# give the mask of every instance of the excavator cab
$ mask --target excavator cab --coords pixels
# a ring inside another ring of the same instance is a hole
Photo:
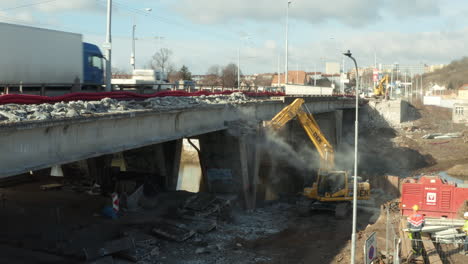
[[[346,187],[346,173],[338,172],[333,171],[320,176],[317,182],[318,184],[318,190],[317,190],[319,197],[330,197],[334,196],[334,194],[338,193]]]

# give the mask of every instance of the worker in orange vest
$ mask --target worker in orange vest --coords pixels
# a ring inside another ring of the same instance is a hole
[[[413,214],[412,214],[407,218],[407,222],[408,222],[407,226],[409,230],[409,238],[411,239],[411,243],[413,251],[416,255],[420,255],[422,254],[422,250],[421,231],[424,225],[425,221],[424,215],[423,215],[418,212],[419,210],[419,206],[415,204],[412,208],[413,210]]]

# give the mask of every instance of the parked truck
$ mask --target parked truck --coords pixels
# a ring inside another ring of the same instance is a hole
[[[103,55],[96,45],[83,42],[81,34],[3,23],[0,23],[0,34],[1,38],[0,47],[0,88],[8,88],[12,89],[38,87],[58,87],[65,88],[78,87],[79,89],[100,88],[104,83]]]
[[[111,80],[112,85],[114,89],[118,90],[129,89],[145,89],[145,88],[159,91],[173,88],[173,85],[167,84],[166,78],[167,79],[166,75],[161,72],[156,71],[151,69],[134,69],[131,76],[114,76]]]

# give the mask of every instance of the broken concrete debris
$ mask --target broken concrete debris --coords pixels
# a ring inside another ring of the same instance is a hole
[[[178,226],[166,223],[160,223],[155,227],[153,229],[153,233],[154,233],[161,236],[178,242],[182,242],[186,240],[195,234],[195,231],[191,230],[188,229],[182,226]]]
[[[102,246],[100,247],[94,247],[84,248],[83,251],[86,260],[94,260],[99,258],[102,257],[123,251],[128,250],[135,250],[135,243],[133,239],[129,237],[125,237],[127,238],[124,238],[107,242]]]
[[[44,191],[60,189],[61,188],[65,185],[62,184],[55,183],[51,184],[48,184],[42,185],[41,184],[40,189]]]
[[[81,101],[61,102],[53,104],[27,105],[14,104],[0,105],[0,123],[37,120],[41,121],[55,119],[84,117],[97,114],[110,113],[117,113],[133,111],[156,110],[169,110],[191,108],[204,105],[227,104],[243,104],[249,102],[254,102],[257,100],[247,97],[245,94],[237,92],[229,95],[217,95],[185,97],[175,97],[171,96],[155,98],[151,98],[140,101],[130,100],[132,101],[120,101],[109,98],[105,98],[99,101],[89,101],[87,102]]]
[[[422,137],[424,139],[443,139],[458,138],[462,137],[462,133],[445,133],[447,134],[439,133],[430,133],[432,134],[427,134]]]

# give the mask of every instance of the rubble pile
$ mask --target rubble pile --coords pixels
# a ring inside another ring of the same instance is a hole
[[[61,102],[53,104],[28,105],[14,104],[0,105],[0,122],[12,122],[42,120],[40,121],[48,120],[70,118],[76,118],[82,116],[89,116],[97,114],[112,113],[118,113],[134,111],[157,110],[170,110],[191,108],[206,105],[239,104],[257,101],[239,92],[228,95],[218,95],[182,97],[175,97],[171,96],[163,97],[157,97],[139,101],[134,100],[128,101],[121,101],[109,98],[105,98],[99,101],[81,101]]]

